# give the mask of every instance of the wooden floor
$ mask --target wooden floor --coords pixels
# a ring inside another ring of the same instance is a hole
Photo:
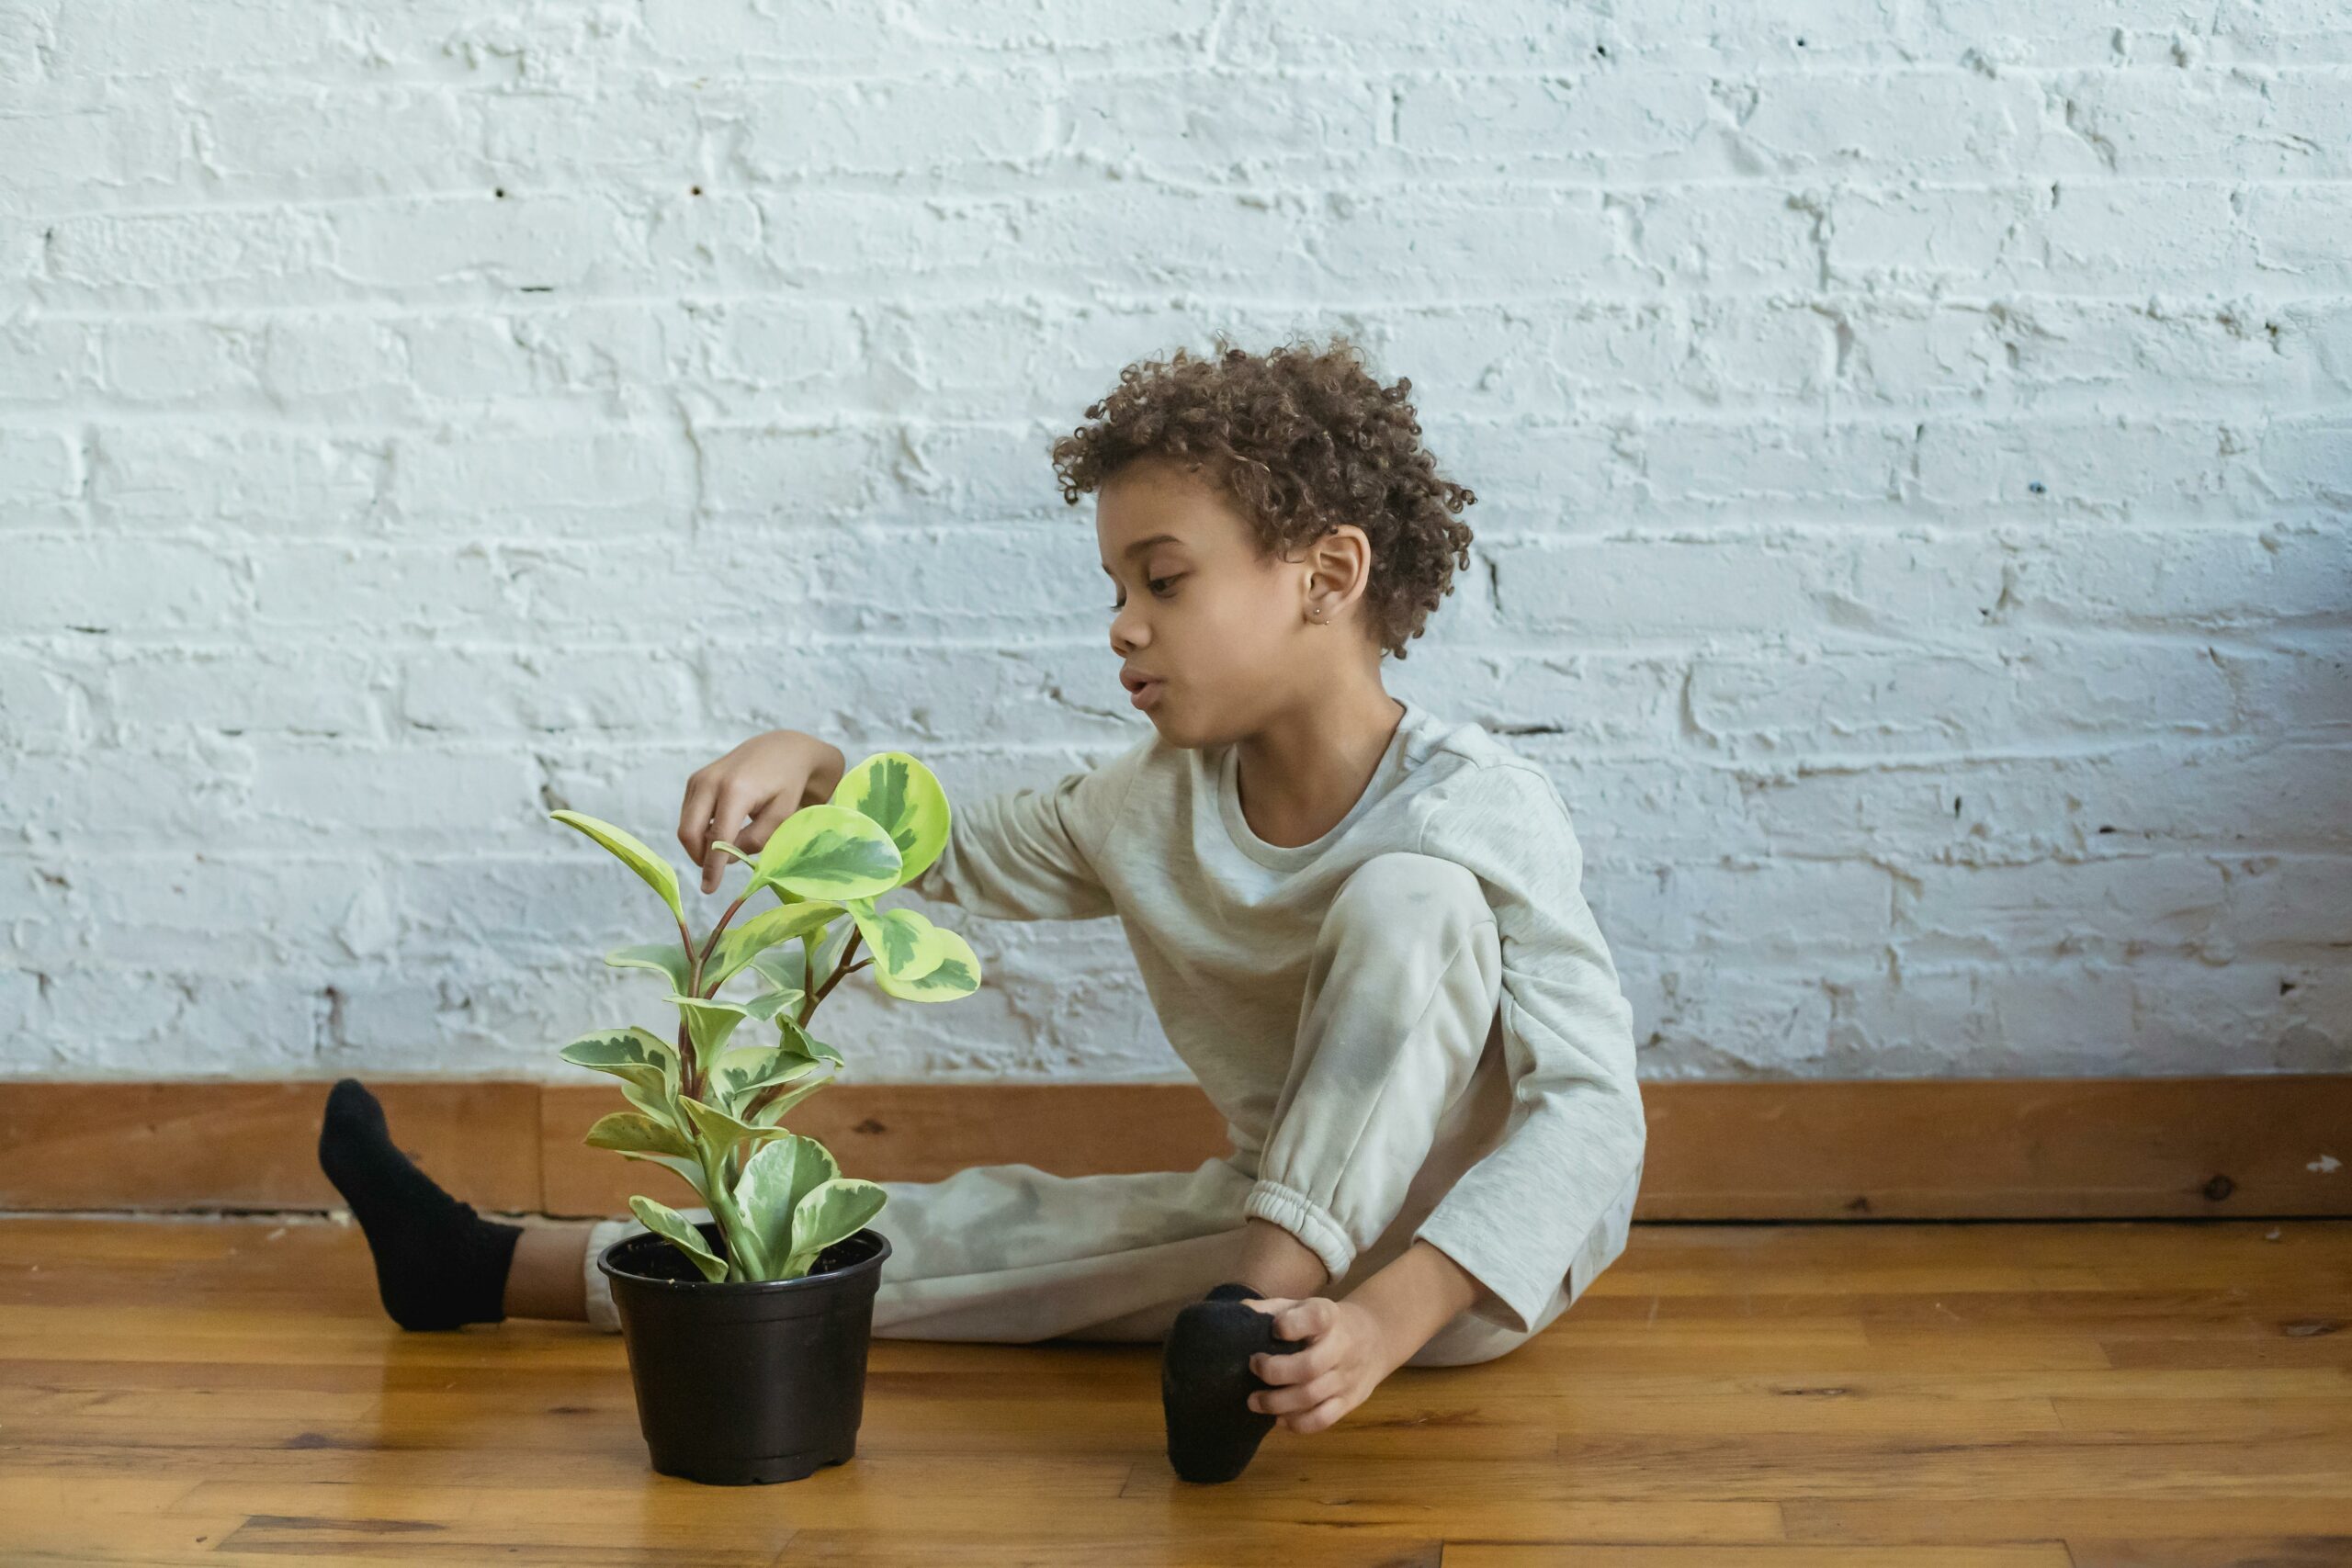
[[[1195,1488],[1175,1480],[1162,1454],[1154,1349],[1141,1347],[995,1347],[876,1341],[859,1457],[794,1484],[719,1490],[656,1476],[646,1467],[619,1339],[551,1324],[403,1336],[380,1316],[358,1233],[323,1222],[0,1220],[0,1562],[220,1563],[226,1562],[616,1564],[1433,1564],[1824,1568],[1885,1563],[1984,1567],[2352,1563],[2352,1223],[1649,1227],[1570,1314],[1510,1358],[1478,1368],[1402,1371],[1334,1429],[1306,1438],[1275,1430],[1236,1483]]]

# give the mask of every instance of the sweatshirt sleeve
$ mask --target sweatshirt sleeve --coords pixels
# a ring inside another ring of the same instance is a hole
[[[1632,1014],[1607,947],[1581,890],[1582,854],[1566,807],[1550,779],[1530,764],[1487,764],[1470,790],[1437,807],[1425,825],[1420,851],[1462,863],[1478,877],[1497,920],[1501,959],[1501,1038],[1512,1095],[1511,1124],[1499,1143],[1459,1179],[1416,1231],[1476,1277],[1502,1306],[1483,1302],[1473,1311],[1515,1332],[1526,1333],[1579,1258],[1608,1260],[1623,1238],[1598,1234],[1629,1209],[1645,1144],[1645,1123],[1636,1080]]]
[[[1021,786],[961,807],[951,799],[949,838],[933,863],[904,886],[926,900],[955,905],[984,918],[1012,920],[1079,919],[1113,915],[1116,908],[1100,869],[1103,851],[1157,735],[1153,735],[1106,763],[1069,773],[1049,785]]]

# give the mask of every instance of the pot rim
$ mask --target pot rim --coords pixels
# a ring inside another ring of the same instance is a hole
[[[880,1245],[871,1256],[842,1268],[805,1274],[793,1280],[748,1281],[663,1279],[615,1267],[612,1257],[620,1247],[647,1239],[664,1241],[657,1233],[646,1232],[621,1237],[598,1254],[597,1268],[610,1280],[627,1280],[634,1288],[720,1294],[745,1295],[784,1292],[837,1285],[865,1272],[878,1269],[893,1250],[886,1234],[865,1225],[844,1240],[871,1236]]]

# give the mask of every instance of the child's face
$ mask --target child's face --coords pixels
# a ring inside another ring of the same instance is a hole
[[[1109,637],[1125,677],[1149,676],[1156,682],[1140,705],[1166,739],[1188,749],[1220,743],[1260,731],[1304,697],[1307,701],[1351,643],[1369,641],[1351,633],[1345,610],[1326,613],[1341,626],[1315,626],[1306,615],[1319,558],[1312,548],[1294,562],[1262,551],[1252,527],[1202,475],[1164,459],[1148,457],[1120,469],[1097,493],[1097,528],[1102,562],[1116,602]]]

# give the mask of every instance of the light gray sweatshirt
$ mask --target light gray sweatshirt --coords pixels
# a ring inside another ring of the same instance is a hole
[[[1410,702],[1363,795],[1338,824],[1308,845],[1272,846],[1252,833],[1239,807],[1235,748],[1178,748],[1153,733],[1104,764],[953,808],[948,844],[909,890],[986,918],[1023,920],[1119,918],[1165,1034],[1227,1121],[1237,1147],[1251,1149],[1269,1121],[1291,1059],[1313,943],[1338,887],[1367,858],[1399,850],[1442,857],[1474,872],[1496,917],[1502,964],[1501,1032],[1513,1103],[1502,1139],[1457,1180],[1417,1231],[1471,1272],[1504,1308],[1478,1313],[1517,1332],[1531,1332],[1558,1289],[1571,1302],[1623,1246],[1623,1216],[1639,1177],[1646,1130],[1636,1083],[1631,1013],[1608,949],[1580,889],[1582,850],[1549,774],[1474,724],[1450,723]]]

